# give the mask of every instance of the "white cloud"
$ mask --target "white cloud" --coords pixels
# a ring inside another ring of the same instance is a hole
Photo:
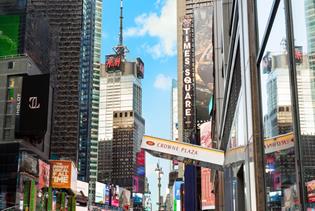
[[[158,39],[158,42],[152,45],[145,45],[145,50],[152,55],[153,58],[160,58],[164,57],[173,56],[176,54],[176,38],[177,40],[176,33],[177,33],[176,26],[176,0],[165,0],[165,2],[162,6],[160,14],[155,13],[151,13],[147,14],[145,13],[135,18],[135,22],[136,26],[127,29],[124,35],[129,37],[136,36],[138,37],[147,35]],[[160,5],[160,0],[156,2]]]
[[[172,82],[172,80],[170,76],[167,76],[163,74],[160,74],[155,78],[154,87],[161,90],[169,90],[171,86]]]

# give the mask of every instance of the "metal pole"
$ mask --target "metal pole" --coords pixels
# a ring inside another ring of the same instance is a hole
[[[161,179],[160,170],[158,173],[158,197],[159,195],[158,202],[159,203],[158,206],[159,206],[158,210],[160,211],[161,209]]]
[[[299,191],[299,195],[301,206],[301,210],[306,210],[306,202],[305,195],[306,197],[305,188],[305,180],[303,168],[303,156],[302,143],[300,123],[299,109],[297,81],[297,75],[295,61],[294,37],[291,0],[284,0],[285,10],[286,25],[287,45],[288,55],[289,63],[288,61],[289,69],[289,74],[291,93],[292,113],[295,143],[295,155],[297,186]]]

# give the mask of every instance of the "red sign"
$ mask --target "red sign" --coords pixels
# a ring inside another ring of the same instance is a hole
[[[40,159],[38,163],[39,167],[39,177],[38,188],[41,189],[44,187],[49,187],[50,171],[50,165],[46,163],[41,160]]]
[[[108,71],[111,72],[109,71],[119,70],[121,65],[121,57],[117,55],[107,55],[106,58],[105,67],[106,65],[107,71]]]

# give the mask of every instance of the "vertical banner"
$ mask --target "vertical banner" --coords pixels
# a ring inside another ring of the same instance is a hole
[[[183,138],[184,142],[191,142],[190,140],[193,130],[195,126],[195,118],[194,93],[194,73],[192,55],[192,19],[189,17],[185,17],[183,21],[182,28],[183,32],[183,85],[182,89],[183,93],[183,130],[184,136]]]
[[[214,187],[212,182],[211,184],[211,169],[207,168],[201,168],[201,199],[202,197],[201,206],[202,210],[214,210],[215,208],[215,196],[213,193]],[[200,125],[200,145],[204,147],[210,148],[212,147],[211,130],[211,121],[207,122]]]
[[[214,54],[213,47],[213,6],[203,6],[205,7],[194,8],[194,46],[195,51],[194,55],[195,61],[195,85],[196,87],[195,92],[196,120],[198,128],[201,124],[210,120],[210,114],[212,110],[212,104],[214,81],[213,73],[214,69],[214,65],[213,58]]]
[[[214,64],[213,59],[214,55],[213,46],[213,5],[199,7],[194,9],[194,55],[195,85],[196,129],[199,131],[200,137],[195,137],[200,140],[196,141],[203,147],[212,148],[211,131],[211,114],[213,107],[214,77]],[[211,170],[207,168],[201,168],[201,209],[206,210],[215,209],[215,200],[213,192],[213,185],[210,181],[211,174]]]

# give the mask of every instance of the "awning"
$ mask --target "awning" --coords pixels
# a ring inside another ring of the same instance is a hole
[[[144,136],[142,141],[141,148],[145,150],[154,156],[163,158],[171,160],[177,160],[186,164],[190,164],[194,165],[213,169],[222,170],[224,162],[224,152],[220,150],[215,149],[211,149],[187,143],[168,140],[154,137],[150,136]]]

